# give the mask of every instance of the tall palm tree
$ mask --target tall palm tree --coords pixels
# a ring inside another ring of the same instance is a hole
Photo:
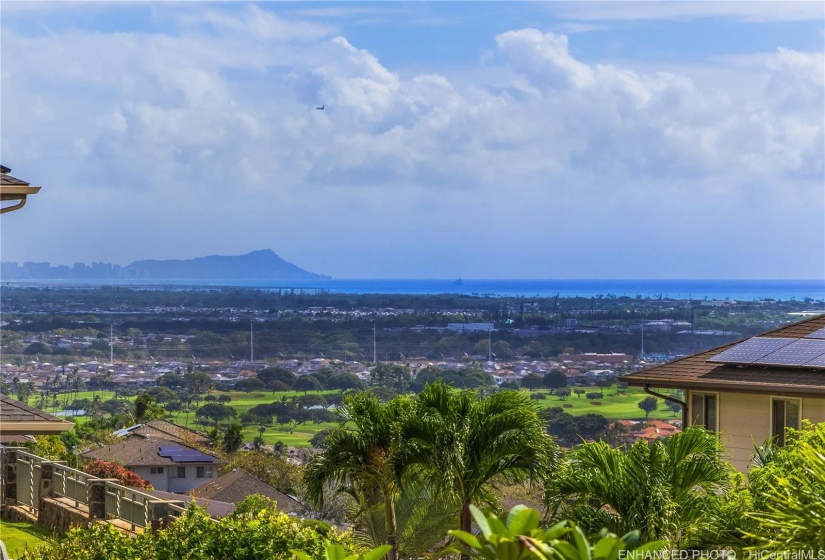
[[[493,501],[490,492],[494,479],[511,484],[544,479],[555,464],[557,449],[549,437],[533,403],[525,392],[502,391],[480,401],[473,391],[455,391],[439,381],[427,386],[418,396],[414,413],[406,416],[399,435],[400,448],[393,458],[395,472],[398,479],[421,481],[436,494],[452,501],[459,509],[459,529],[469,532],[471,528],[470,504]]]
[[[550,515],[558,519],[573,518],[586,530],[595,533],[604,527],[619,534],[638,529],[643,541],[665,539],[680,547],[703,546],[714,534],[719,535],[725,520],[715,518],[715,501],[724,500],[732,468],[721,459],[722,447],[717,436],[698,428],[691,428],[683,432],[650,443],[638,442],[629,449],[612,448],[605,442],[584,444],[573,450],[548,488],[546,498]]]
[[[333,487],[336,493],[344,492],[369,507],[383,503],[384,522],[387,544],[392,546],[389,556],[390,560],[395,560],[397,552],[395,501],[399,489],[393,470],[392,455],[395,450],[395,438],[400,420],[411,405],[409,399],[397,398],[383,405],[375,395],[366,392],[345,397],[339,410],[344,422],[327,436],[325,451],[313,458],[304,470],[303,479],[308,501],[322,508],[325,488]]]

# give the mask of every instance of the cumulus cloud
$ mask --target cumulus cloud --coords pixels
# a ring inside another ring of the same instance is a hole
[[[119,259],[110,247],[106,260],[187,256],[252,249],[300,236],[297,247],[318,253],[318,271],[359,276],[357,264],[343,264],[333,271],[316,245],[331,244],[331,254],[350,246],[363,263],[371,248],[391,253],[394,241],[416,228],[446,232],[455,227],[490,247],[516,222],[531,224],[532,247],[577,222],[572,218],[581,212],[609,222],[619,208],[634,214],[656,212],[658,200],[680,201],[673,211],[689,209],[693,227],[710,227],[721,205],[742,206],[755,192],[765,200],[782,200],[790,183],[800,194],[790,210],[817,221],[816,204],[823,204],[823,55],[783,49],[736,59],[718,59],[717,67],[759,77],[760,91],[743,90],[671,68],[641,70],[627,65],[585,62],[571,53],[569,37],[535,29],[513,29],[494,37],[496,48],[484,66],[459,73],[407,73],[390,67],[328,26],[286,19],[259,6],[227,11],[210,6],[197,16],[181,11],[175,31],[22,33],[4,26],[2,35],[3,153],[43,184],[70,189],[73,196],[101,204],[94,226],[76,225],[79,244],[92,254],[101,223],[110,225],[130,256]],[[416,231],[417,244],[405,250],[420,259],[435,246],[453,246],[473,260],[481,256],[464,244]],[[72,196],[48,194],[37,201],[52,224]],[[604,238],[591,233],[580,234],[581,246],[597,252]],[[738,209],[731,224],[712,226],[733,233],[748,217]],[[532,265],[519,269],[529,276],[553,276]],[[636,235],[656,235],[654,226],[635,225]],[[546,258],[564,258],[566,251],[543,248]],[[171,238],[181,239],[189,252],[158,240]],[[376,242],[374,231],[392,232]],[[417,275],[409,263],[402,275]],[[103,256],[76,257],[102,261]]]

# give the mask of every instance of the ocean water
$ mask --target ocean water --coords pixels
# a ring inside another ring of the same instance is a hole
[[[766,299],[825,302],[825,280],[580,280],[536,280],[430,279],[330,279],[293,281],[271,280],[240,280],[234,279],[201,281],[188,279],[139,280],[133,279],[112,280],[55,280],[4,282],[5,285],[51,286],[71,287],[108,285],[112,286],[190,289],[204,288],[243,287],[271,290],[293,290],[311,293],[321,290],[331,293],[354,294],[378,293],[385,294],[455,294],[535,298],[563,297],[631,297],[703,300],[731,300],[750,301]]]

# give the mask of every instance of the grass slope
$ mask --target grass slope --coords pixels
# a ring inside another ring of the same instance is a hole
[[[32,549],[44,543],[50,538],[51,534],[47,529],[31,523],[19,521],[0,520],[0,537],[5,545],[10,558],[14,559],[27,548]]]

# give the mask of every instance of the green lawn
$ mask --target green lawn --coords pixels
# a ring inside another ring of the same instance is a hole
[[[570,414],[579,415],[590,413],[598,413],[611,420],[630,419],[644,420],[645,414],[638,407],[638,403],[648,396],[641,388],[628,388],[625,393],[618,394],[614,385],[604,390],[604,398],[593,402],[583,395],[579,396],[574,393],[562,400],[544,390],[533,391],[547,395],[547,399],[535,401],[543,408],[562,407]],[[333,427],[338,424],[330,423],[307,423],[296,426],[282,426],[277,424],[269,425],[263,435],[266,444],[272,444],[280,441],[290,446],[309,447],[311,438],[319,431]],[[303,393],[293,391],[273,393],[269,392],[221,392],[213,391],[212,395],[228,394],[232,399],[228,404],[236,410],[239,416],[253,407],[262,404],[268,404],[286,398],[303,395]],[[166,418],[179,424],[203,431],[208,428],[194,423],[196,406],[192,406],[190,414],[182,413],[167,414]],[[650,414],[650,419],[673,419],[679,417],[664,407],[664,402],[660,401],[659,409]],[[249,426],[244,429],[244,440],[250,442],[258,435],[258,426]],[[113,392],[97,391],[103,401],[113,398]],[[93,391],[78,392],[78,398],[92,398]],[[311,391],[307,394],[325,395],[336,391]],[[85,422],[86,416],[68,418],[77,423]],[[599,388],[587,387],[587,392],[599,392]],[[198,406],[207,404],[202,400]]]
[[[10,558],[14,559],[27,548],[32,549],[46,542],[52,534],[44,528],[34,524],[26,522],[14,522],[6,520],[0,520],[0,538],[5,545]]]
[[[547,395],[546,399],[537,401],[542,408],[561,407],[570,414],[575,415],[590,413],[598,413],[611,420],[630,419],[644,420],[645,412],[638,407],[639,402],[650,395],[646,394],[643,389],[634,387],[628,388],[624,394],[617,394],[615,384],[609,388],[604,389],[604,397],[597,401],[591,401],[583,395],[579,396],[574,393],[562,400],[557,396],[549,394],[546,390],[536,391]],[[675,415],[669,410],[665,408],[664,401],[659,398],[659,408],[650,414],[650,419],[661,419],[665,420],[681,418],[679,414]],[[586,387],[587,392],[599,392],[599,388]],[[600,405],[594,405],[593,402],[600,402]]]

